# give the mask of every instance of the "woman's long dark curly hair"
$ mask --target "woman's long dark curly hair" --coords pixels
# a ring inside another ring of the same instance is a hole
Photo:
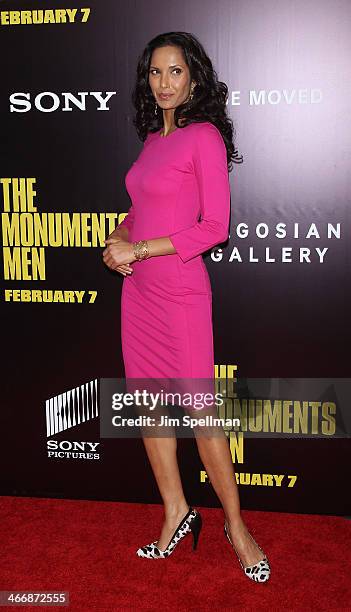
[[[228,97],[228,87],[224,82],[220,82],[210,59],[198,39],[192,34],[185,32],[167,32],[157,36],[148,43],[138,60],[136,83],[132,93],[132,101],[137,111],[133,121],[140,139],[145,141],[149,132],[155,132],[163,128],[163,117],[159,106],[155,116],[155,100],[149,84],[149,70],[152,54],[154,49],[168,45],[180,47],[189,70],[191,79],[196,82],[193,99],[176,107],[174,114],[175,125],[180,129],[191,123],[200,122],[210,122],[215,125],[222,135],[227,151],[228,172],[232,170],[232,162],[241,164],[243,160],[234,145],[235,131],[232,120],[227,114],[226,105]],[[179,119],[183,120],[179,126]]]

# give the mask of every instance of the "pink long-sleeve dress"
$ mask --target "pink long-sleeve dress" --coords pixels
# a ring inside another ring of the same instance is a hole
[[[127,215],[120,225],[128,228],[130,241],[148,240],[168,236],[177,253],[153,257],[132,263],[133,273],[123,279],[121,302],[121,339],[126,378],[214,378],[214,359],[212,317],[212,294],[209,276],[201,254],[228,238],[230,210],[230,188],[225,144],[219,130],[209,121],[178,128],[168,136],[162,137],[160,132],[149,133],[139,156],[127,173],[125,182],[132,204]]]

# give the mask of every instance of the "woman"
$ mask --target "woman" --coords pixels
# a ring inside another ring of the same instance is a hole
[[[121,304],[122,347],[126,378],[194,378],[213,379],[214,373],[211,285],[201,254],[228,238],[230,207],[230,187],[228,174],[238,154],[232,142],[233,132],[232,120],[226,115],[227,86],[220,82],[209,58],[195,36],[182,32],[170,32],[156,37],[148,43],[138,62],[136,87],[133,92],[133,102],[137,110],[135,124],[139,136],[144,142],[143,150],[126,175],[126,186],[132,201],[128,214],[105,242],[107,246],[102,255],[106,265],[124,276]],[[219,437],[198,436],[196,440],[202,462],[224,509],[225,516],[224,531],[238,558],[242,568],[250,579],[264,583],[271,575],[267,557],[251,536],[241,517],[238,491],[228,443],[225,436]],[[139,556],[150,558],[167,558],[186,534],[193,532],[195,550],[202,523],[200,513],[188,505],[183,492],[176,454],[177,441],[175,436],[168,438],[142,438],[164,503],[165,519],[158,539],[136,551]]]

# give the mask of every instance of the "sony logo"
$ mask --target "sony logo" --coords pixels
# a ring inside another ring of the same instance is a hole
[[[9,98],[10,104],[10,112],[15,112],[22,113],[29,112],[33,105],[39,112],[50,113],[58,110],[65,111],[72,111],[74,107],[81,111],[86,111],[86,106],[87,96],[94,100],[94,104],[97,111],[105,111],[110,110],[107,104],[111,97],[118,93],[115,91],[109,91],[104,94],[100,91],[86,92],[78,92],[74,94],[70,92],[62,92],[59,94],[45,91],[37,94],[34,98],[32,103],[30,93],[20,92],[12,93]]]
[[[53,440],[49,440],[47,443],[47,450],[55,450],[60,449],[65,451],[78,450],[85,451],[87,450],[93,452],[95,451],[100,442],[76,441],[69,441],[65,440],[61,441]]]

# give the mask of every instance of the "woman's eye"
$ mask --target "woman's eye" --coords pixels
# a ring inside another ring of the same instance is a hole
[[[179,68],[175,68],[173,71],[173,72],[177,72],[177,74],[180,74],[182,71],[183,70]],[[156,69],[150,69],[150,74],[154,74],[158,72],[158,70]]]

